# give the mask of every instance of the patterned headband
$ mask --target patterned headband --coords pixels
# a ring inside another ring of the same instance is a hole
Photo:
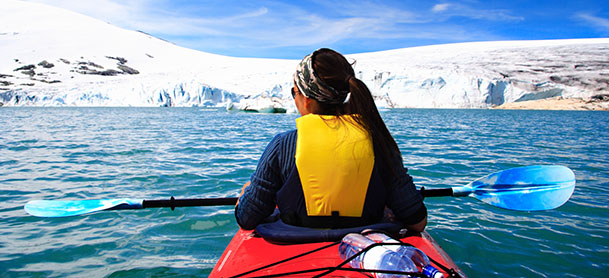
[[[319,49],[312,54],[308,55],[300,62],[294,75],[294,80],[299,91],[305,95],[306,97],[314,99],[320,102],[331,104],[340,104],[348,102],[350,94],[349,91],[338,91],[326,84],[318,77],[313,68],[313,57]]]

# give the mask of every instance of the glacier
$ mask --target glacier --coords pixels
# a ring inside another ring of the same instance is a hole
[[[230,110],[284,111],[296,112],[289,89],[293,86],[292,75],[299,60],[245,58],[229,57],[183,48],[139,31],[126,30],[86,16],[47,5],[13,0],[4,0],[0,14],[0,106],[110,106],[225,107]],[[491,108],[506,103],[555,97],[574,98],[586,98],[609,93],[609,38],[558,40],[473,42],[406,48],[376,52],[346,55],[354,64],[357,77],[368,85],[379,107],[394,108]]]

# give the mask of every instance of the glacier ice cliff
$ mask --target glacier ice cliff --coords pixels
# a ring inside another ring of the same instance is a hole
[[[271,111],[275,109],[295,111],[291,98],[292,74],[299,60],[239,58],[222,56],[183,48],[141,32],[125,30],[86,16],[42,4],[10,0],[4,0],[1,16],[6,25],[0,34],[0,106],[211,106]],[[507,103],[555,97],[574,98],[588,98],[609,93],[609,39],[576,39],[568,40],[477,42],[427,46],[368,53],[346,55],[355,64],[356,76],[368,85],[378,105],[382,107],[411,108],[489,108]],[[28,21],[28,26],[19,23]]]

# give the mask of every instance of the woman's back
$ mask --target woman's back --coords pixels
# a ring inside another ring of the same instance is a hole
[[[378,112],[371,94],[365,84],[355,77],[352,65],[339,53],[329,49],[321,49],[302,59],[294,75],[295,86],[292,90],[296,106],[303,117],[297,119],[297,135],[294,142],[286,142],[286,138],[275,138],[267,147],[251,180],[251,185],[245,188],[236,211],[238,223],[246,228],[255,227],[278,206],[282,218],[289,224],[318,227],[329,227],[365,224],[379,219],[385,205],[392,209],[399,220],[417,230],[422,230],[426,223],[426,210],[421,197],[402,165],[401,154]],[[287,150],[294,150],[294,157],[284,158]]]

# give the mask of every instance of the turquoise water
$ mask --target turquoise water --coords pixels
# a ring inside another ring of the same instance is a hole
[[[192,198],[235,196],[251,174],[265,145],[278,132],[293,128],[296,115],[233,113],[195,108],[1,108],[0,114],[0,277],[172,277],[207,276],[237,228],[231,207],[207,207],[113,211],[66,218],[37,218],[26,214],[22,205],[33,199],[86,199],[119,198],[162,199],[169,197]],[[430,212],[428,231],[469,277],[601,277],[609,271],[609,112],[553,111],[451,110],[416,109],[383,111],[383,116],[402,150],[405,163],[418,186],[439,187],[462,185],[487,174],[513,167],[537,164],[558,164],[570,167],[576,173],[577,187],[570,201],[559,209],[539,212],[515,212],[492,207],[471,198],[429,198],[425,200]]]

